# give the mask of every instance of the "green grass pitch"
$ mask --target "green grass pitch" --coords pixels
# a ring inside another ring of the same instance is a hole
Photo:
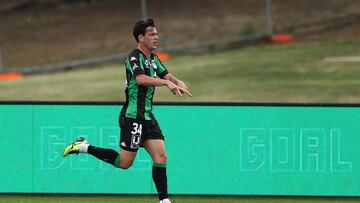
[[[343,102],[360,102],[359,88],[360,82],[358,75],[360,75],[359,62],[328,62],[328,57],[360,56],[360,38],[350,38],[337,40],[307,41],[295,42],[291,44],[255,46],[243,49],[236,49],[216,52],[200,55],[192,55],[172,56],[169,61],[164,62],[165,66],[177,77],[185,81],[193,95],[192,99],[186,96],[180,98],[171,94],[166,87],[158,87],[153,101],[220,101],[273,102]],[[50,74],[33,75],[20,80],[0,82],[0,100],[59,100],[72,101],[76,100],[89,101],[124,101],[125,76],[123,64],[118,63],[114,64],[107,64],[93,68]]]
[[[156,203],[158,201],[156,196],[134,195],[0,195],[0,203]],[[356,197],[303,197],[261,196],[173,196],[172,198],[177,203],[355,203],[360,202],[360,198]]]

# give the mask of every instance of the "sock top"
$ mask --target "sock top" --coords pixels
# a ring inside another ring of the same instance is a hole
[[[153,162],[153,166],[157,167],[166,168],[166,163],[161,163]]]

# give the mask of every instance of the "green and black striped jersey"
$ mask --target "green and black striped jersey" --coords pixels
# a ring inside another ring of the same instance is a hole
[[[145,74],[150,77],[157,77],[163,78],[168,72],[164,65],[161,62],[157,55],[153,53],[148,58],[138,49],[134,49],[128,56],[125,61],[126,79],[126,88],[125,92],[126,96],[126,100],[124,105],[121,111],[121,116],[126,116],[124,117],[145,120],[151,120],[152,115],[152,109],[153,97],[155,90],[155,86],[142,86],[138,85],[136,80],[136,76],[140,74]]]

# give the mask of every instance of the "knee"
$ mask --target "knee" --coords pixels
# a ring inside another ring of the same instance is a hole
[[[167,155],[164,151],[163,153],[161,153],[155,156],[154,158],[154,162],[161,163],[166,163],[167,159]]]
[[[131,167],[133,163],[133,161],[123,161],[125,162],[120,162],[119,167],[120,168],[125,170]]]

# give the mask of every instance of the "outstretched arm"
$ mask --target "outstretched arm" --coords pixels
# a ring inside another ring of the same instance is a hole
[[[140,74],[136,76],[136,78],[137,84],[141,86],[167,86],[171,92],[175,95],[178,93],[182,96],[182,92],[185,92],[185,90],[172,82],[172,81],[164,79],[161,79],[150,77],[144,74]]]

